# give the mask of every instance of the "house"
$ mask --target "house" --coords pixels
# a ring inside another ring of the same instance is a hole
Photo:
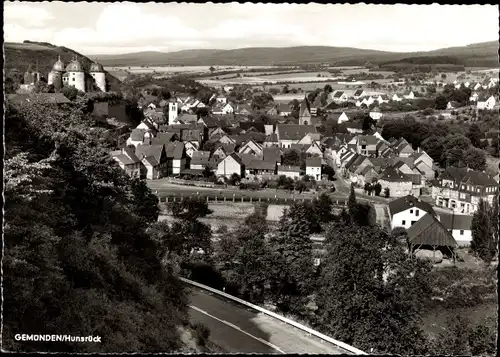
[[[278,115],[278,111],[276,107],[273,107],[269,108],[266,112],[267,115],[273,116]]]
[[[493,199],[498,192],[498,184],[494,179],[484,172],[471,170],[466,168],[447,167],[437,180],[433,181],[432,193],[432,197],[435,201],[437,206],[451,209],[456,213],[472,215],[477,210],[480,199],[487,201],[490,205],[493,204]]]
[[[410,90],[409,91],[405,91],[403,94],[403,98],[406,99],[407,99],[411,100],[415,98],[414,92]]]
[[[132,145],[136,147],[145,143],[150,144],[152,139],[153,139],[153,134],[151,131],[143,129],[133,129],[129,137],[126,142],[127,147],[128,146],[132,146]]]
[[[284,176],[295,179],[300,177],[302,171],[299,166],[289,166],[282,165],[278,166],[278,175],[280,176]]]
[[[235,110],[236,113],[242,115],[249,115],[252,113],[252,109],[251,106],[243,104],[239,104]]]
[[[486,110],[492,110],[494,107],[496,103],[495,97],[494,96],[490,96],[486,101],[478,101],[477,104],[477,109]]]
[[[356,140],[356,152],[359,154],[366,156],[376,156],[377,150],[377,145],[378,141],[376,137],[371,135],[360,135],[355,138]]]
[[[244,177],[245,170],[244,165],[240,157],[234,153],[231,153],[219,162],[217,166],[216,175],[219,176],[223,176],[229,178],[234,174],[238,174],[240,177]]]
[[[170,142],[164,145],[168,162],[167,167],[167,175],[169,176],[173,174],[178,174],[186,168],[187,155],[186,154],[185,147],[184,143],[180,142]]]
[[[362,187],[364,187],[365,183],[371,183],[375,181],[373,180],[377,180],[379,175],[374,167],[370,165],[366,165],[366,166],[353,175],[354,177],[357,173],[356,179],[351,179],[351,181],[355,181],[356,182]]]
[[[361,102],[361,106],[364,105],[367,107],[371,106],[374,102],[375,104],[375,98],[371,97],[373,96],[367,96],[369,97],[364,97],[362,101]]]
[[[221,160],[223,159],[230,154],[235,152],[235,145],[233,144],[221,144],[219,143],[216,147],[215,152],[214,150],[213,156]]]
[[[477,92],[473,92],[470,97],[469,100],[469,101],[473,102],[477,102],[479,96]]]
[[[321,171],[322,165],[322,161],[320,157],[309,157],[307,158],[306,159],[306,175],[313,177],[317,181],[321,180],[322,170]]]
[[[388,103],[390,100],[389,96],[385,94],[383,94],[379,95],[376,99],[376,101],[377,101],[379,105],[384,103]]]
[[[232,103],[224,103],[226,104],[222,104],[213,108],[212,112],[213,114],[217,114],[226,115],[234,113],[234,109],[233,105],[230,104]]]
[[[278,114],[279,115],[284,117],[287,116],[291,115],[291,111],[292,112],[289,105],[284,103],[280,103],[277,108]]]
[[[225,104],[227,103],[227,97],[223,96],[218,96],[220,97],[216,97],[216,103]]]
[[[370,118],[371,118],[376,121],[382,118],[382,113],[379,109],[378,107],[374,107],[369,113]]]
[[[113,158],[125,172],[128,175],[133,178],[140,178],[141,174],[141,161],[135,154],[134,150],[128,147],[125,147],[120,150],[114,151],[110,154]]]
[[[458,247],[458,245],[453,236],[441,223],[434,215],[427,214],[419,220],[410,227],[409,227],[407,231],[409,248],[411,253],[414,254],[419,250],[431,250],[434,252],[438,250],[445,254],[454,256],[454,249]]]
[[[279,143],[277,134],[275,133],[273,133],[265,137],[265,139],[263,145],[264,148],[271,147],[279,147]]]
[[[229,144],[236,145],[236,140],[233,138],[226,134],[227,135],[224,135],[217,140],[220,143],[225,144]]]
[[[339,113],[338,112],[336,113],[330,113],[327,118],[329,119],[327,120],[333,120],[338,124],[340,124],[349,121],[349,119],[347,115],[343,112]]]
[[[404,196],[411,195],[413,187],[412,178],[408,175],[402,173],[393,167],[390,167],[383,171],[378,180],[382,187],[382,193],[387,187],[390,193],[390,197],[400,197]]]
[[[263,148],[263,160],[267,162],[278,163],[282,164],[281,163],[281,150],[277,147],[266,147],[268,148]]]
[[[348,95],[343,91],[336,91],[329,95],[331,95],[331,100],[336,103],[343,103],[347,101],[348,99]]]
[[[456,241],[459,246],[470,246],[472,238],[472,233],[471,229],[472,221],[472,216],[468,215],[456,215],[454,214],[450,215],[446,215],[442,214],[444,215],[440,215],[440,221],[445,228],[452,234]]]
[[[403,100],[403,98],[399,97],[396,93],[392,96],[391,100],[393,101],[397,101],[398,102]]]
[[[389,216],[391,223],[391,230],[397,227],[401,227],[407,229],[427,214],[437,216],[431,205],[421,200],[410,195],[408,195],[391,201],[388,206],[389,210]]]
[[[205,167],[209,166],[210,160],[210,152],[208,151],[196,151],[198,152],[194,152],[190,162],[190,169],[195,170],[203,170],[206,168]]]
[[[317,156],[321,157],[323,156],[323,152],[320,146],[317,142],[314,142],[305,149],[306,154],[313,156]]]
[[[180,141],[185,142],[191,142],[196,145],[197,145],[198,149],[200,147],[202,143],[203,133],[200,129],[182,129],[180,133]]]
[[[407,142],[404,138],[401,138],[394,143],[393,148],[397,156],[402,157],[408,157],[416,151],[412,149],[412,145]]]
[[[277,166],[276,161],[275,163],[257,159],[249,161],[249,164],[245,166],[246,172],[246,178],[252,178],[256,177],[258,178],[262,178],[266,176],[271,176],[276,175],[276,170]]]
[[[413,161],[413,168],[417,168],[423,175],[428,181],[434,179],[435,172],[434,167],[435,167],[433,159],[424,151],[420,150],[421,151],[413,153],[409,156]]]
[[[321,134],[317,133],[307,133],[302,139],[301,138],[297,144],[305,145],[318,144],[319,146],[321,139]]]
[[[193,143],[188,141],[188,142],[183,143],[185,144],[186,155],[190,158],[194,157],[193,156],[193,153],[198,151],[199,147],[197,144]]]
[[[476,83],[473,87],[472,85],[472,89],[475,91],[476,91],[482,88],[482,85],[480,83]]]
[[[140,162],[144,165],[140,168],[144,171],[141,173],[141,177],[145,177],[147,179],[158,179],[167,176],[168,172],[167,171],[168,159],[166,153],[165,146],[161,144],[155,145],[138,145],[136,148],[135,155],[142,161]]]
[[[254,140],[250,139],[247,141],[239,148],[238,153],[241,154],[251,154],[255,156],[262,156],[263,154],[263,146],[257,143]]]
[[[353,96],[352,94],[353,99],[359,99],[364,97],[368,95],[367,94],[363,89],[357,89],[353,94]]]
[[[295,144],[299,142],[306,134],[311,133],[317,133],[317,128],[313,125],[307,125],[285,124],[278,124],[276,128],[276,132],[278,139],[280,148],[290,148],[291,144]]]

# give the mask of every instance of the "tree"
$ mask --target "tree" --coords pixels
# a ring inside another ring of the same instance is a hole
[[[428,276],[431,267],[429,263],[412,259],[404,252],[404,248],[394,238],[378,227],[360,227],[340,221],[330,226],[326,235],[326,255],[323,261],[318,286],[316,301],[318,307],[314,321],[316,329],[344,342],[373,353],[404,354],[425,354],[425,338],[420,328],[420,310],[430,295]]]
[[[212,66],[210,66],[209,70],[212,74],[215,70],[216,69]]]
[[[435,109],[439,110],[443,110],[447,108],[447,105],[448,101],[446,97],[442,95],[440,95],[436,97],[435,102]]]
[[[301,157],[300,153],[296,150],[290,150],[286,152],[285,152],[282,159],[283,165],[296,166],[301,166]]]
[[[387,186],[385,189],[384,187],[384,196],[385,198],[389,198],[390,194],[390,190]]]
[[[472,249],[480,258],[488,263],[497,255],[498,236],[497,229],[492,227],[498,220],[498,216],[493,213],[498,211],[493,208],[485,201],[481,199],[479,202],[477,211],[474,213],[471,226],[472,235],[471,246]]]
[[[331,166],[327,165],[323,167],[323,174],[327,175],[329,181],[332,181],[334,179],[335,173],[334,169]]]
[[[350,194],[348,200],[348,208],[351,213],[356,207],[357,202],[355,193],[354,186],[352,183],[350,189]]]
[[[212,210],[209,209],[207,201],[205,199],[201,199],[197,197],[189,197],[184,199],[179,202],[173,202],[168,205],[168,209],[172,214],[173,217],[185,220],[195,220],[206,216],[212,213]]]
[[[374,186],[374,191],[376,196],[379,196],[382,190],[382,188],[381,184],[377,182]]]
[[[227,181],[228,184],[233,186],[238,185],[241,181],[241,176],[238,174],[237,173],[233,173]]]
[[[475,147],[471,147],[465,151],[464,156],[464,161],[467,166],[468,167],[474,170],[484,171],[486,168],[486,156],[484,151],[476,148]]]
[[[330,84],[326,84],[324,87],[324,92],[328,93],[332,93],[333,91],[333,89],[331,85]]]
[[[318,221],[323,224],[329,223],[333,219],[333,215],[332,211],[333,207],[333,201],[326,193],[322,193],[318,198],[318,199],[313,202],[313,211],[316,216]]]
[[[373,124],[374,126],[375,122],[369,115],[365,116],[363,120],[362,129],[363,131],[367,131],[371,130]]]
[[[469,128],[466,136],[470,141],[473,146],[477,148],[481,148],[481,141],[484,137],[484,135],[479,126],[475,123],[473,123]]]
[[[309,302],[309,296],[312,292],[313,274],[312,243],[310,239],[311,229],[311,222],[307,220],[308,214],[308,205],[294,203],[290,208],[285,211],[279,223],[279,233],[271,237],[269,242],[271,251],[272,262],[270,278],[270,292],[272,299],[280,311],[284,313],[293,313],[300,316],[304,316],[306,304]]]
[[[179,331],[186,328],[188,320],[188,305],[182,284],[170,268],[170,264],[160,258],[161,243],[146,230],[155,218],[155,206],[148,213],[138,203],[144,199],[148,203],[154,202],[150,189],[136,184],[113,160],[98,135],[89,127],[93,122],[89,116],[71,106],[58,106],[35,103],[24,103],[20,106],[8,104],[5,113],[5,137],[6,145],[4,227],[5,254],[3,258],[4,313],[3,318],[5,330],[4,348],[11,351],[26,352],[40,350],[39,343],[27,341],[20,343],[10,336],[21,330],[29,334],[43,333],[50,334],[91,335],[97,332],[108,337],[99,344],[73,344],[65,342],[43,346],[48,352],[87,353],[130,351],[143,352],[179,351],[183,346]]]
[[[447,77],[448,76],[444,73],[441,74],[441,79],[445,80]]]

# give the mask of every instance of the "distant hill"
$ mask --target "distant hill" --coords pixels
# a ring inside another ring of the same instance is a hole
[[[187,50],[167,53],[161,52],[144,52],[114,55],[100,55],[96,56],[104,66],[137,66],[184,65],[188,66],[207,65],[236,65],[251,66],[313,64],[328,63],[332,65],[362,65],[368,62],[375,64],[379,64],[403,60],[414,57],[430,57],[439,56],[443,59],[451,58],[458,63],[468,67],[498,67],[498,42],[493,41],[465,46],[448,48],[425,52],[401,53],[342,47],[314,46],[307,46],[276,48],[247,48],[228,50],[209,49],[205,50]],[[431,63],[435,64],[438,59],[430,59]]]
[[[26,41],[22,43],[4,42],[5,60],[4,66],[7,74],[10,70],[15,70],[24,73],[31,64],[34,70],[38,60],[38,69],[42,76],[47,79],[48,75],[57,59],[59,55],[62,61],[67,64],[71,61],[74,56],[77,56],[85,69],[88,70],[92,62],[89,58],[69,48],[55,46],[49,43]],[[111,90],[116,91],[120,90],[120,81],[115,77],[106,72],[106,78]]]

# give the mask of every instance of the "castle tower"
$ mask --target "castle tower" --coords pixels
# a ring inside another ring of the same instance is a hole
[[[106,79],[105,72],[102,65],[97,62],[93,62],[90,68],[90,73],[94,80],[96,84],[96,85],[102,92],[106,92]]]
[[[65,69],[65,64],[61,61],[60,56],[58,56],[58,60],[54,65],[52,70],[48,75],[48,85],[53,85],[56,90],[57,90],[61,89],[63,85],[62,76]]]
[[[306,95],[300,106],[299,115],[299,125],[310,125],[311,123],[311,113],[309,101],[308,100]]]
[[[25,85],[31,85],[35,84],[35,78],[34,74],[31,69],[31,63],[28,67],[28,68],[24,74],[24,76],[23,81]]]
[[[75,56],[72,61],[68,65],[66,68],[67,76],[67,81],[64,82],[69,86],[73,86],[80,91],[84,92],[86,91],[85,84],[85,73],[81,64]]]
[[[169,108],[168,115],[168,123],[171,124],[177,119],[178,115],[178,104],[176,100],[170,100],[168,104]]]

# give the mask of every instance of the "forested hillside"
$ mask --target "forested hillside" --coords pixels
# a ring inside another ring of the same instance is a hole
[[[5,180],[3,283],[3,348],[10,351],[88,352],[195,352],[192,341],[187,312],[187,298],[180,282],[175,275],[176,265],[164,259],[164,241],[151,236],[146,229],[158,218],[157,199],[142,181],[130,179],[110,157],[96,131],[91,131],[85,107],[76,102],[70,106],[62,107],[32,103],[17,107],[7,103],[5,117]],[[14,336],[19,333],[30,334],[63,334],[77,336],[101,336],[102,343],[40,342],[15,341]]]

